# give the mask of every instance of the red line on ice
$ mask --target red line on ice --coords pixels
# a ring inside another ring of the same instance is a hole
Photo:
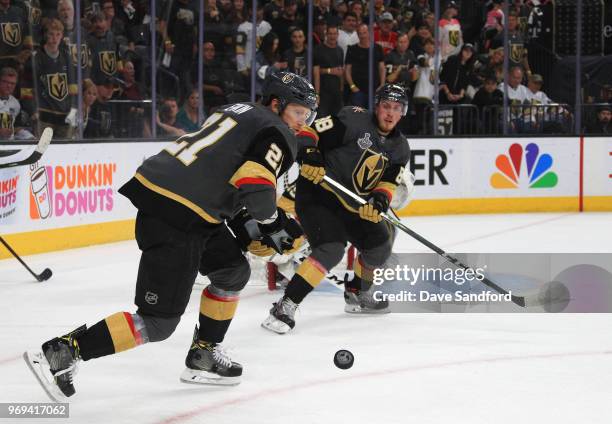
[[[356,375],[351,375],[321,380],[317,380],[271,389],[264,390],[247,395],[237,397],[220,402],[217,401],[213,404],[205,405],[186,412],[177,414],[162,420],[154,422],[156,424],[173,424],[185,422],[195,417],[210,411],[222,409],[226,407],[249,402],[258,399],[291,392],[302,389],[339,383],[340,382],[385,376],[408,372],[413,372],[450,367],[478,364],[482,364],[523,360],[539,359],[562,358],[585,356],[605,355],[612,354],[612,351],[600,351],[596,352],[572,352],[528,355],[518,356],[507,356],[487,358],[468,359],[464,360],[421,365],[377,371]]]
[[[23,355],[19,355],[15,356],[6,358],[0,359],[0,365],[3,365],[17,360],[21,358],[22,356]]]
[[[569,213],[558,216],[532,222],[502,230],[485,234],[475,237],[461,240],[450,243],[445,244],[444,247],[448,248],[449,247],[487,238],[499,235],[506,233],[531,227],[561,219],[574,215],[574,213]]]

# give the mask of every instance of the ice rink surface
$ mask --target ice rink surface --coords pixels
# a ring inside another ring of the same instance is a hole
[[[194,290],[191,303],[171,339],[82,364],[75,380],[77,391],[70,404],[70,423],[214,423],[432,423],[507,424],[524,423],[609,423],[612,412],[612,315],[606,314],[390,314],[382,316],[354,316],[343,313],[342,291],[328,285],[306,299],[296,314],[297,327],[290,335],[278,336],[259,327],[279,293],[269,293],[262,280],[248,284],[225,342],[245,368],[241,385],[234,387],[195,386],[178,382],[198,314],[200,290]],[[47,397],[22,360],[22,352],[84,323],[90,325],[117,311],[133,311],[134,285],[139,255],[135,242],[126,242],[27,257],[28,264],[38,272],[49,266],[55,274],[48,282],[36,283],[16,260],[0,260],[0,402],[49,402]],[[411,228],[449,252],[612,252],[612,214],[546,214],[421,217],[404,219]],[[339,349],[349,349],[356,357],[354,366],[347,371],[334,367],[333,355]],[[426,252],[425,248],[408,237],[398,237],[395,252]]]

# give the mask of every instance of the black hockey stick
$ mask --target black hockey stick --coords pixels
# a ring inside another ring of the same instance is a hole
[[[49,268],[45,268],[40,274],[36,274],[22,259],[12,248],[0,235],[0,241],[19,262],[29,271],[31,275],[35,277],[37,281],[41,282],[48,280],[52,276],[52,272]]]
[[[423,244],[449,262],[465,270],[472,270],[472,268],[464,264],[457,259],[451,256],[443,250],[418,234],[409,228],[400,221],[391,216],[386,213],[381,213],[381,216],[388,222]],[[365,200],[342,185],[326,175],[323,180],[344,193],[360,204],[362,205],[367,203]],[[480,281],[485,285],[504,295],[511,293],[485,277]],[[511,298],[512,302],[519,306],[526,307],[525,297],[517,296],[511,294]]]
[[[34,163],[38,161],[42,156],[51,142],[53,135],[53,131],[51,127],[47,127],[43,132],[34,150],[28,156],[24,158],[20,158],[11,162],[4,163],[0,159],[0,168],[5,168],[26,165]]]

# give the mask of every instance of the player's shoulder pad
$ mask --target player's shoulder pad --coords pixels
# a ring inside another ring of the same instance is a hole
[[[343,108],[342,108],[338,114],[337,119],[349,130],[355,134],[360,133],[364,131],[368,131],[371,126],[371,114],[364,108],[357,106],[348,106]]]
[[[276,113],[273,112],[265,106],[255,103],[244,103],[255,107],[248,120],[248,122],[250,131],[263,135],[276,137],[281,139],[290,153],[293,159],[295,159],[297,152],[297,140],[295,135]]]
[[[396,134],[394,136],[394,144],[396,147],[396,155],[399,162],[403,163],[407,163],[410,159],[410,149],[409,142],[407,138],[400,130],[396,130]]]
[[[337,117],[347,126],[366,119],[367,120],[368,113],[367,109],[357,106],[344,106],[338,113]]]

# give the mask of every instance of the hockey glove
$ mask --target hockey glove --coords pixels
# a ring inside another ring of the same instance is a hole
[[[273,222],[264,224],[259,222],[259,228],[262,234],[261,243],[266,246],[273,248],[277,252],[281,254],[288,253],[295,250],[302,242],[303,231],[299,224],[294,219],[289,217],[282,209],[278,208],[276,217]]]
[[[376,223],[380,222],[382,219],[381,213],[386,212],[389,206],[389,200],[387,196],[383,193],[379,192],[372,192],[368,199],[368,203],[359,207],[359,215],[362,219],[370,221]]]
[[[253,240],[260,239],[261,237],[261,233],[259,229],[257,221],[249,215],[246,209],[242,209],[236,216],[227,222],[228,227],[231,229],[242,250],[247,251],[249,246]]]
[[[234,234],[242,251],[247,251],[257,256],[264,257],[270,256],[276,253],[274,249],[262,244],[261,241],[262,235],[256,220],[249,215],[246,209],[242,209],[234,218],[227,222],[227,224]]]
[[[325,174],[324,161],[320,151],[315,147],[306,147],[301,156],[301,163],[300,174],[305,178],[314,184],[318,184],[323,178]]]

